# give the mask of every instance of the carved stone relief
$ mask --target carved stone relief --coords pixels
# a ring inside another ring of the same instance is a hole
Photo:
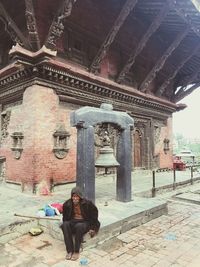
[[[167,154],[167,150],[168,152],[170,150],[169,146],[170,140],[166,138],[163,140],[164,146],[164,148],[163,149],[165,154]]]
[[[21,155],[23,150],[22,141],[24,137],[23,133],[21,132],[14,132],[11,136],[13,139],[13,146],[11,148],[12,152],[13,150],[14,156],[16,159],[20,159]]]
[[[110,141],[110,146],[115,149],[118,141],[119,134],[120,134],[119,130],[115,125],[106,123],[102,123],[104,124],[96,125],[95,130],[95,146],[99,147],[103,147],[105,140],[106,142],[106,140],[107,135]]]
[[[60,127],[59,129],[55,131],[53,135],[54,139],[54,146],[53,150],[54,154],[58,159],[61,159],[65,158],[69,150],[68,143],[70,135],[70,133],[63,128],[65,127]]]

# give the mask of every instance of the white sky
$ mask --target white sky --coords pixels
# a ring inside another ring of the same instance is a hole
[[[177,112],[173,114],[173,133],[179,133],[183,135],[184,137],[194,139],[192,138],[196,138],[200,139],[200,88],[198,88],[188,96],[179,102],[187,105],[187,108],[186,108],[182,111]]]

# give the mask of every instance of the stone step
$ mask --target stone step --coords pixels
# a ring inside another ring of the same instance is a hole
[[[135,197],[134,201],[124,203],[111,199],[105,207],[105,201],[101,200],[101,199],[97,201],[97,205],[99,209],[99,219],[101,223],[101,227],[98,235],[92,238],[87,234],[84,239],[83,247],[92,247],[102,243],[127,231],[131,229],[147,222],[164,214],[167,214],[167,203],[164,201],[160,201],[156,199],[139,198]],[[61,222],[61,215],[59,221],[53,218],[42,218],[32,219],[17,217],[13,216],[13,221],[9,220],[9,225],[6,221],[5,223],[0,225],[0,244],[6,243],[13,239],[14,239],[29,232],[29,230],[33,227],[39,226],[43,229],[45,233],[49,234],[56,239],[63,240],[63,235],[61,230],[59,226]],[[28,211],[24,211],[26,215]]]
[[[102,225],[98,234],[98,235],[92,238],[87,234],[85,235],[84,240],[83,247],[93,247],[121,234],[127,231],[140,225],[150,221],[162,215],[167,214],[168,209],[167,208],[167,203],[161,203],[163,204],[156,205],[152,208],[140,210],[139,212],[134,213],[131,215],[115,222],[106,224],[102,223]],[[39,225],[43,228],[44,232],[49,234],[56,239],[63,240],[63,236],[62,231],[60,227],[61,222],[56,221],[44,220],[39,220]]]

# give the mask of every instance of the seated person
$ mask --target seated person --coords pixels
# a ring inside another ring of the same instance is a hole
[[[78,187],[74,187],[71,192],[71,198],[66,201],[63,205],[63,222],[61,228],[63,232],[67,253],[66,260],[76,260],[79,258],[79,254],[81,243],[83,239],[83,235],[88,232],[92,238],[98,231],[100,227],[100,223],[98,220],[98,210],[96,206],[90,201],[82,197],[81,191]],[[74,235],[74,241],[72,240]]]

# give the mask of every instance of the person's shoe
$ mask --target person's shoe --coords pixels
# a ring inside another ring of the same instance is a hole
[[[66,256],[66,260],[71,260],[72,256],[72,253],[68,253]]]
[[[76,261],[79,257],[79,253],[74,253],[71,258],[71,260]]]

